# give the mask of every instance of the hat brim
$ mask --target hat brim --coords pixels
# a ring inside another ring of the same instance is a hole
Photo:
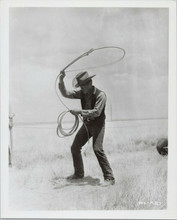
[[[74,88],[78,88],[80,86],[85,84],[89,81],[91,81],[89,80],[95,76],[97,75],[96,74],[89,76],[87,79],[82,82],[78,83],[77,79],[76,78],[75,76],[72,83],[72,85]]]

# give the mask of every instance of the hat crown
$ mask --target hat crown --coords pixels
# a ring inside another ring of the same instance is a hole
[[[83,71],[85,72],[81,72],[76,75],[76,78],[78,82],[81,82],[89,78],[89,75],[87,71]]]
[[[87,71],[83,71],[79,73],[78,73],[73,80],[73,87],[76,88],[84,84],[89,82],[95,75],[89,75]]]

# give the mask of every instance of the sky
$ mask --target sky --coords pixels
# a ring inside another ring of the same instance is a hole
[[[61,69],[62,69],[75,58],[92,48],[96,48],[108,46],[115,46],[123,48],[126,52],[124,59],[111,65],[110,63],[118,59],[122,56],[122,51],[115,49],[108,49],[96,51],[85,57],[70,67],[66,73],[65,81],[68,88],[72,88],[72,80],[78,72],[77,69],[88,70],[89,74],[97,74],[93,79],[93,85],[106,92],[107,98],[107,105],[106,110],[107,116],[107,120],[114,119],[125,119],[168,117],[168,9],[162,8],[80,8],[27,8],[20,8],[10,8],[9,24],[10,90],[10,109],[15,115],[14,122],[35,122],[56,121],[57,115],[66,109],[60,102],[55,92],[55,80]],[[64,103],[70,108],[80,108],[80,102],[77,100],[71,100],[63,98]]]

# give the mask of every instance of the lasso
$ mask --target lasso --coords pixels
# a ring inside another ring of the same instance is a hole
[[[61,137],[71,136],[77,129],[79,125],[79,118],[81,119],[86,129],[88,137],[88,141],[89,140],[89,136],[88,129],[86,125],[81,117],[82,116],[75,115],[75,121],[72,127],[68,129],[63,128],[62,123],[62,121],[65,115],[70,112],[70,110],[67,105],[63,102],[58,93],[57,82],[60,76],[60,74],[57,75],[55,82],[55,91],[61,103],[66,107],[67,111],[62,112],[58,117],[57,120],[57,127],[56,131],[58,136]],[[125,54],[125,50],[122,48],[114,46],[108,46],[106,47],[102,47],[94,49],[90,49],[90,50],[82,54],[78,57],[75,59],[65,67],[64,68],[62,71],[64,71],[70,66],[80,59],[84,57],[89,55],[91,53],[98,50],[107,49],[117,49],[122,51],[123,53],[122,57],[115,61],[114,62],[99,66],[91,67],[86,69],[95,69],[101,67],[110,65],[118,62],[124,58]],[[71,70],[67,72],[69,72],[82,70],[83,69],[79,69],[75,70]]]

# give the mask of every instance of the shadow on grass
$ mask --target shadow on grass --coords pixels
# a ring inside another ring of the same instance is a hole
[[[88,186],[86,185],[96,186],[100,185],[100,179],[96,178],[92,178],[91,176],[87,176],[82,179],[69,180],[64,178],[56,178],[52,181],[54,186],[54,189],[59,189],[69,186]]]

